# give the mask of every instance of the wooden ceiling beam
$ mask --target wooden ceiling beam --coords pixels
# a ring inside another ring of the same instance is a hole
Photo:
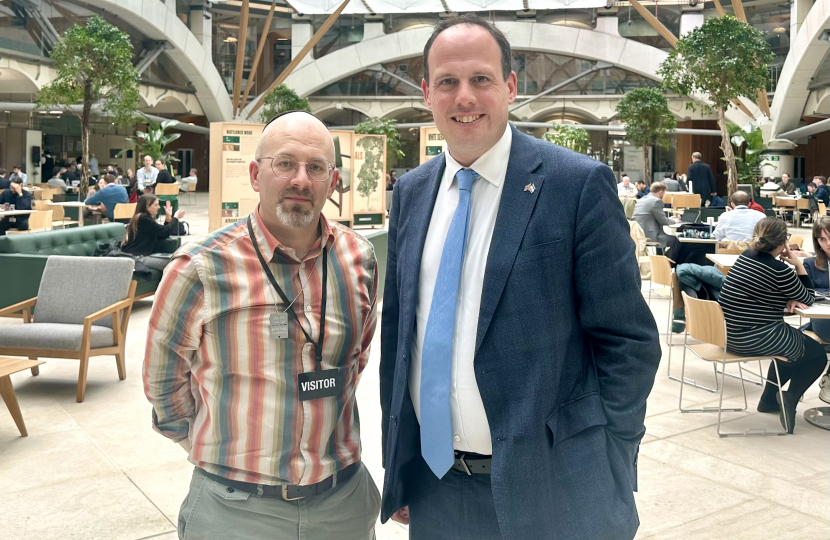
[[[275,10],[276,6],[276,0],[274,0],[269,11],[256,53],[247,81],[245,91],[238,108],[244,108],[251,90],[258,66],[258,64],[265,46]]]
[[[249,112],[247,118],[250,119],[257,110],[261,107],[264,102],[265,96],[276,87],[283,83],[313,47],[318,43],[340,15],[350,0],[345,0],[336,11],[331,14],[325,22],[298,54],[276,79],[266,91],[262,93],[259,99]]]
[[[637,0],[629,0],[629,2],[652,27],[663,37],[670,43],[672,47],[676,47],[676,45],[678,38],[669,30]]]
[[[249,0],[243,0],[241,8],[240,24],[237,45],[237,56],[236,60],[233,93],[233,115],[237,116],[240,94],[242,77],[244,66],[245,47],[247,36],[247,29],[249,9]]]

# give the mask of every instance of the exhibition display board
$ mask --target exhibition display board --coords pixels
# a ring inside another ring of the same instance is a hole
[[[354,226],[366,225],[383,226],[385,222],[385,214],[386,182],[385,178],[386,164],[386,135],[353,134],[352,167],[352,178],[354,187],[351,198],[352,218]]]
[[[431,126],[427,127],[423,126],[420,129],[420,164],[423,164],[446,150],[446,142],[437,127]]]
[[[327,219],[351,226],[353,210],[359,214],[361,221],[358,225],[383,225],[385,217],[385,179],[386,157],[385,136],[365,135],[355,135],[353,131],[343,131],[331,130],[335,145],[336,163],[340,176],[332,196],[327,199],[323,212]],[[210,124],[210,172],[209,227],[211,231],[245,218],[258,204],[259,196],[251,187],[248,169],[250,162],[255,159],[255,154],[264,126],[260,124],[229,122],[216,122]],[[351,173],[357,169],[357,176]],[[352,159],[359,155],[359,160]]]

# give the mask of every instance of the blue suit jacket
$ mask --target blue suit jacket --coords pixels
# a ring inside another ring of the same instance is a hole
[[[486,266],[476,343],[475,374],[491,430],[493,457],[491,484],[501,535],[507,539],[623,540],[634,536],[639,523],[634,503],[638,446],[644,432],[645,405],[661,355],[656,325],[640,291],[640,279],[632,241],[610,168],[598,161],[523,134],[514,129],[509,165]],[[439,156],[403,176],[396,185],[390,219],[388,263],[382,319],[381,388],[385,477],[382,520],[407,504],[413,482],[411,463],[420,456],[419,427],[408,391],[410,351],[415,335],[415,316],[421,259],[430,218],[445,166],[444,156]],[[524,189],[529,183],[535,186],[533,193]]]

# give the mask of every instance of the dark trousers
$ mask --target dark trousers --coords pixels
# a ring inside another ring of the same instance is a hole
[[[409,540],[502,540],[496,516],[490,484],[490,475],[480,474],[469,475],[451,469],[439,480],[422,459],[417,459],[411,479],[413,483],[409,507],[410,515]]]
[[[22,216],[18,215],[15,222],[11,222],[9,217],[0,220],[0,236],[6,235],[6,232],[10,229],[15,229],[23,231],[29,229],[28,218],[27,214]]]
[[[782,385],[789,381],[790,385],[787,392],[799,399],[805,392],[823,373],[827,362],[827,357],[824,347],[816,341],[805,336],[805,351],[803,355],[795,359],[791,359],[787,362],[778,362],[778,371],[780,375]],[[774,403],[777,387],[766,383],[762,397],[763,401]],[[778,381],[773,363],[771,361],[767,377],[772,382]]]

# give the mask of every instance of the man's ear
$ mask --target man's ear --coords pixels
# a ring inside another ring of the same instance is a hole
[[[331,197],[337,185],[339,178],[339,170],[335,168],[332,173],[331,178],[331,182],[329,188],[327,192],[327,198]]]
[[[252,189],[256,192],[260,192],[259,177],[260,172],[259,169],[259,165],[256,160],[252,160],[249,164],[249,178]]]

